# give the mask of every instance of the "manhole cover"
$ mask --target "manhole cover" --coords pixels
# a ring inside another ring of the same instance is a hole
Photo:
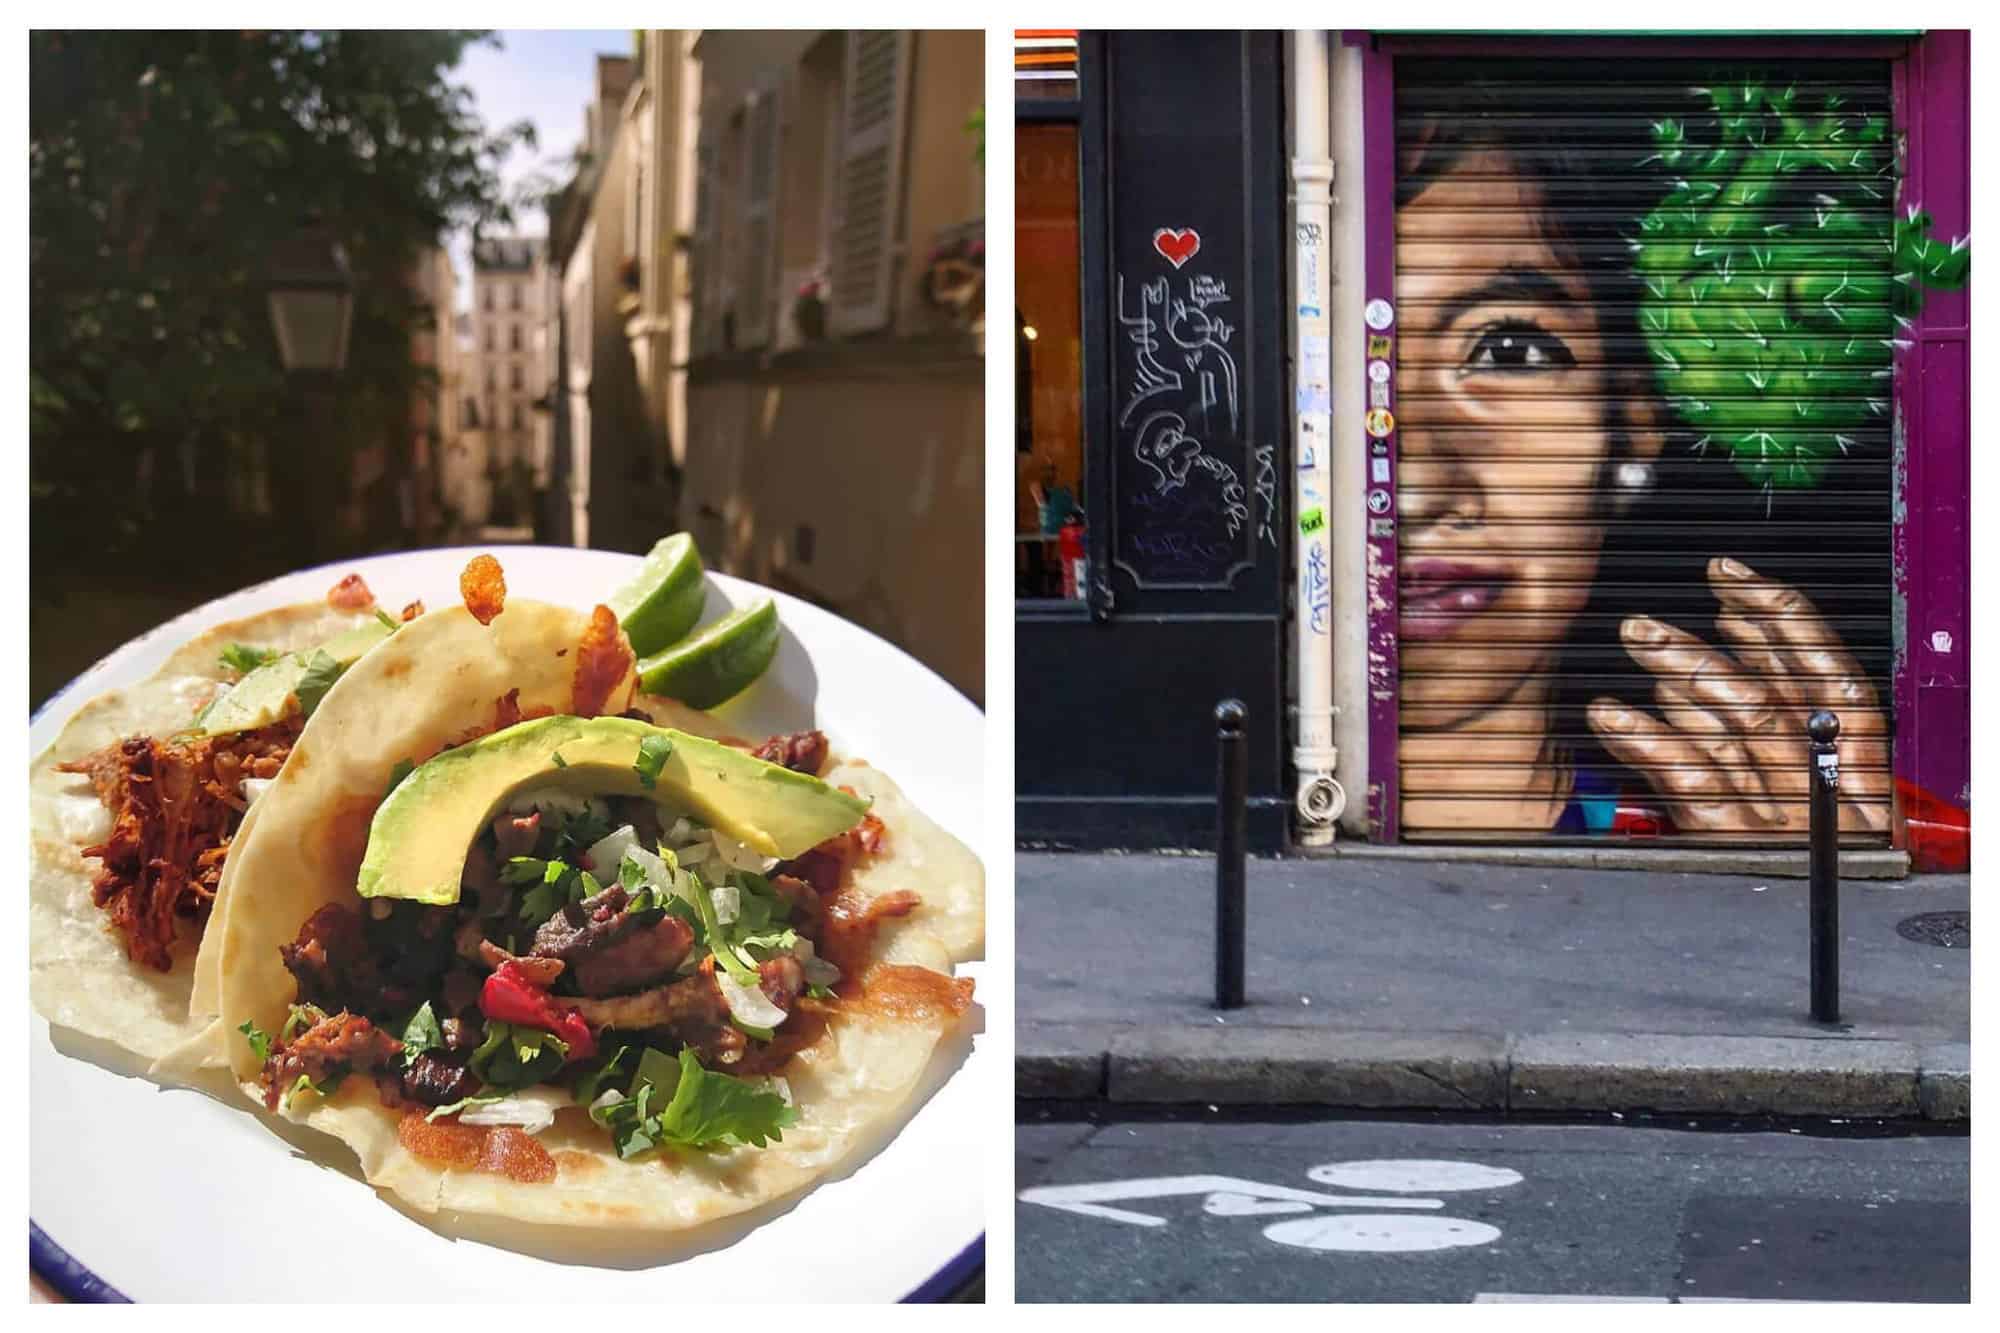
[[[1947,948],[1969,948],[1969,911],[1940,911],[1914,915],[1899,922],[1896,928],[1898,934],[1911,941]]]

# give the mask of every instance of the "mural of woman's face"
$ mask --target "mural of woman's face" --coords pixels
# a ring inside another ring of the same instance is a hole
[[[1474,148],[1397,211],[1398,380],[1401,720],[1406,732],[1453,728],[1474,719],[1524,733],[1543,726],[1541,705],[1559,646],[1590,594],[1603,537],[1600,491],[1613,446],[1605,409],[1621,388],[1610,368],[1591,291],[1573,261],[1566,261],[1548,239],[1541,194],[1504,152]],[[1493,717],[1519,709],[1516,720]]]

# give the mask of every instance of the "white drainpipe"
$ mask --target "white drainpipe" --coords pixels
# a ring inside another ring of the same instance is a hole
[[[1295,306],[1293,357],[1296,393],[1293,406],[1294,492],[1297,586],[1295,633],[1297,735],[1292,757],[1297,775],[1297,842],[1305,847],[1330,845],[1346,802],[1344,790],[1334,778],[1332,621],[1330,343],[1331,190],[1334,172],[1328,111],[1329,35],[1325,30],[1296,30],[1293,35],[1292,115]]]

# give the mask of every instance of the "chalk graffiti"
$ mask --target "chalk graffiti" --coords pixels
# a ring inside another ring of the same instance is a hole
[[[1259,536],[1264,543],[1275,549],[1277,545],[1275,522],[1277,491],[1277,474],[1274,445],[1256,446],[1254,453],[1256,468],[1255,493],[1263,505],[1259,522]]]
[[[1146,558],[1143,577],[1211,580],[1245,558],[1260,540],[1276,549],[1277,475],[1275,447],[1237,458],[1243,414],[1239,368],[1232,346],[1239,330],[1223,314],[1233,300],[1226,280],[1211,273],[1178,271],[1200,246],[1195,232],[1161,230],[1154,245],[1177,271],[1139,282],[1116,278],[1115,322],[1130,356],[1118,358],[1118,446],[1140,465],[1136,485],[1121,486],[1121,510],[1147,520],[1120,530],[1119,549]],[[1171,511],[1146,499],[1175,496]]]

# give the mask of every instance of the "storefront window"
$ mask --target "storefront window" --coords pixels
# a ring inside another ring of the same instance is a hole
[[[1085,595],[1082,574],[1084,473],[1082,416],[1081,265],[1078,180],[1078,126],[1073,123],[1020,124],[1016,131],[1016,525],[1015,532],[1017,597],[1025,599],[1080,599]]]

